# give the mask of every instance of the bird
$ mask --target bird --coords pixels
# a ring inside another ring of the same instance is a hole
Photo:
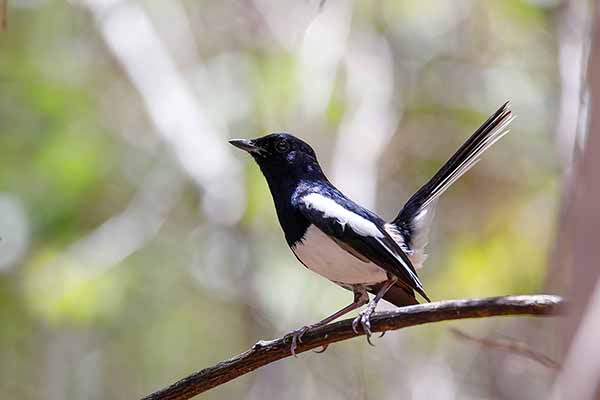
[[[484,152],[509,132],[508,126],[514,118],[510,108],[510,102],[506,102],[475,131],[431,178],[410,197],[393,220],[388,221],[348,198],[329,181],[318,162],[315,151],[308,143],[288,133],[274,133],[254,139],[232,139],[230,144],[249,153],[258,165],[266,180],[272,196],[278,219],[289,247],[299,262],[307,268],[345,289],[352,291],[354,296],[352,303],[318,322],[293,331],[283,338],[291,340],[291,351],[293,355],[304,334],[311,329],[327,324],[352,311],[367,305],[351,323],[356,334],[360,325],[371,345],[371,317],[382,298],[398,307],[419,304],[417,294],[426,301],[430,300],[417,274],[426,257],[425,251],[436,205],[440,196],[454,183],[477,163]],[[375,296],[369,301],[369,292]]]

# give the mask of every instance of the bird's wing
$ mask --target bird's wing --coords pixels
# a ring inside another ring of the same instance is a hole
[[[345,198],[343,200],[347,207],[343,206],[339,202],[324,194],[312,192],[298,197],[295,204],[307,220],[333,239],[343,248],[359,258],[366,258],[379,266],[387,272],[397,277],[406,288],[414,289],[426,299],[429,300],[410,260],[394,240],[379,226],[364,214],[368,212]]]

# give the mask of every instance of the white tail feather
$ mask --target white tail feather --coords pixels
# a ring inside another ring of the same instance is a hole
[[[432,192],[431,196],[420,208],[420,210],[426,209],[432,202],[438,198],[454,183],[480,161],[479,156],[481,155],[494,144],[508,133],[510,132],[510,129],[506,129],[509,123],[515,119],[513,115],[501,124],[480,144],[478,146],[457,168],[454,172],[444,179]]]
[[[462,176],[478,163],[482,154],[510,131],[507,127],[514,120],[509,103],[506,103],[476,131],[446,163],[430,181],[415,193],[393,221],[386,225],[386,229],[390,234],[406,252],[416,268],[422,266],[426,256],[425,251],[437,201],[444,192]]]

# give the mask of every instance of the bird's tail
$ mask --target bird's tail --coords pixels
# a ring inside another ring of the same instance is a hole
[[[514,118],[511,112],[509,101],[497,111],[478,129],[472,135],[425,185],[420,188],[407,202],[394,220],[385,226],[398,241],[402,241],[401,245],[408,253],[415,266],[420,266],[425,258],[424,249],[427,243],[429,230],[433,217],[436,200],[457,180],[478,162],[481,155],[496,142],[509,132],[507,126]]]

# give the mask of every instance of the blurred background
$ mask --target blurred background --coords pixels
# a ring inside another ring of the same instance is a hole
[[[129,399],[141,397],[188,374],[244,351],[259,339],[271,339],[327,315],[350,302],[352,295],[300,266],[285,243],[265,181],[251,158],[227,144],[228,138],[252,138],[272,132],[292,132],[313,145],[328,176],[346,194],[389,219],[479,125],[503,103],[511,99],[516,117],[510,134],[444,196],[438,208],[426,265],[419,275],[433,300],[560,291],[562,280],[551,280],[564,183],[581,117],[582,76],[590,44],[592,12],[587,1],[535,0],[362,0],[202,1],[180,0],[10,0],[6,27],[0,36],[0,391],[6,399]],[[324,355],[310,353],[275,363],[204,394],[206,399],[303,399],[318,396],[329,399],[545,399],[557,372],[531,360],[455,339],[447,329],[455,326],[473,335],[517,339],[552,358],[559,358],[563,345],[556,337],[558,319],[503,318],[436,324],[389,333],[372,348],[361,338],[332,346]]]

